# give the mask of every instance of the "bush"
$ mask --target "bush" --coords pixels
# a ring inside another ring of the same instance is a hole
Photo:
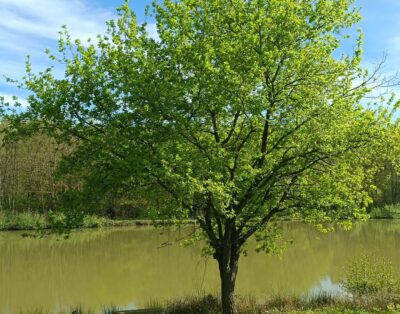
[[[106,226],[107,223],[107,219],[103,217],[101,217],[94,215],[85,215],[83,219],[83,227],[88,228],[97,228]]]
[[[60,212],[49,212],[48,216],[48,220],[49,226],[53,229],[57,229],[61,230],[81,227],[88,228],[94,228],[103,227],[107,225],[107,218],[101,217],[94,215],[85,215],[81,212],[73,211],[75,212],[67,212],[67,214],[62,211]]]
[[[107,225],[112,225],[111,221],[105,218],[94,215],[85,215],[80,211],[72,211],[68,212],[64,211],[49,211],[47,215],[43,214],[28,212],[24,212],[20,213],[0,211],[0,230],[38,230],[50,228],[59,231],[63,231],[75,228],[96,228],[103,227]]]
[[[16,213],[4,212],[0,212],[0,230],[26,230],[41,229],[46,228],[46,220],[44,215],[37,213],[28,212]]]
[[[60,231],[84,227],[84,220],[85,216],[83,212],[84,211],[69,209],[62,208],[60,211],[54,212],[50,211],[48,215],[48,220],[50,228],[60,230]]]
[[[383,259],[366,255],[363,255],[350,263],[346,271],[345,279],[343,280],[342,285],[347,292],[356,300],[370,303],[379,301],[384,307],[390,302],[397,303],[400,299],[400,279],[399,274],[395,273],[393,266],[391,263]]]
[[[27,229],[31,228],[36,229],[42,229],[46,227],[46,223],[44,215],[37,213],[27,212],[23,212],[25,213],[21,213],[16,216],[16,225],[23,229]]]
[[[59,212],[50,211],[48,214],[48,223],[50,227],[50,228],[57,229],[61,229],[65,228],[66,222],[65,224],[66,218],[65,213]]]
[[[377,218],[396,219],[400,219],[400,204],[394,204],[392,205],[385,205],[382,207],[376,207],[371,210],[369,214],[371,218]]]

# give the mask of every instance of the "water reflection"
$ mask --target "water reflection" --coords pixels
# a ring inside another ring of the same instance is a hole
[[[201,258],[201,246],[183,248],[176,244],[163,246],[164,242],[181,238],[185,230],[181,231],[127,228],[123,229],[80,231],[73,233],[69,240],[60,240],[56,235],[41,239],[21,238],[20,233],[10,232],[0,233],[0,313],[15,312],[22,310],[41,308],[55,312],[59,309],[79,305],[96,310],[111,304],[129,308],[140,307],[151,301],[204,292],[217,293],[219,280],[215,262],[211,259]],[[248,245],[248,256],[241,259],[237,286],[239,294],[251,294],[261,297],[275,293],[298,293],[303,294],[321,289],[336,291],[345,264],[353,257],[367,251],[389,258],[399,267],[400,255],[400,222],[374,221],[363,224],[359,224],[350,232],[339,231],[332,234],[322,235],[307,226],[291,223],[285,225],[285,234],[296,241],[281,257],[254,253],[254,242]]]

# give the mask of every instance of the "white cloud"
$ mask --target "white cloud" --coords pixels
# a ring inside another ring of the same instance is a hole
[[[24,97],[18,97],[16,101],[14,97],[12,94],[5,94],[1,93],[0,96],[4,98],[4,102],[7,103],[9,103],[11,105],[15,104],[16,102],[20,103],[21,107],[23,108],[27,108],[29,105],[27,101]]]
[[[58,39],[58,32],[62,25],[67,25],[70,33],[73,38],[77,38],[86,39],[90,37],[94,38],[97,34],[104,32],[105,28],[105,21],[112,18],[112,12],[104,10],[97,10],[87,7],[81,0],[0,0],[0,30],[11,32],[14,36],[19,35],[25,39],[27,35],[51,39]],[[24,45],[24,41],[16,44]]]
[[[22,77],[25,73],[25,65],[26,55],[30,54],[35,72],[42,70],[52,63],[44,53],[45,48],[49,48],[53,51],[57,52],[57,42],[62,25],[66,25],[70,34],[73,39],[80,38],[83,42],[89,37],[94,39],[99,34],[103,34],[106,28],[105,21],[109,20],[113,17],[114,11],[96,9],[89,6],[90,3],[85,0],[0,0],[0,75],[5,75],[17,79]],[[4,83],[4,79],[0,77],[0,83]],[[55,71],[61,71],[57,67]]]

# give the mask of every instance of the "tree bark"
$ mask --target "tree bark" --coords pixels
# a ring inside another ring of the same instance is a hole
[[[220,276],[221,280],[221,292],[222,314],[236,314],[238,313],[236,308],[234,294],[236,279],[238,268],[239,255],[239,251],[230,247],[229,249],[224,248],[222,254],[218,254],[217,260],[218,260]]]

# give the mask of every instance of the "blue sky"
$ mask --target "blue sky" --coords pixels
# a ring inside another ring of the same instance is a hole
[[[46,47],[56,52],[58,35],[61,25],[67,25],[73,38],[80,38],[95,37],[95,35],[104,31],[104,22],[115,16],[115,8],[122,4],[124,0],[0,0],[0,75],[4,75],[19,79],[24,73],[26,55],[30,54],[34,71],[40,71],[50,64],[44,53]],[[384,70],[389,74],[396,72],[400,67],[400,0],[356,0],[356,5],[360,7],[364,19],[359,25],[365,33],[364,58],[364,66],[370,68],[387,52],[387,60]],[[9,100],[13,94],[21,97],[22,102],[26,94],[8,83],[0,76],[0,95]],[[130,4],[137,14],[139,21],[144,22],[144,7],[152,1],[149,0],[131,0]]]

